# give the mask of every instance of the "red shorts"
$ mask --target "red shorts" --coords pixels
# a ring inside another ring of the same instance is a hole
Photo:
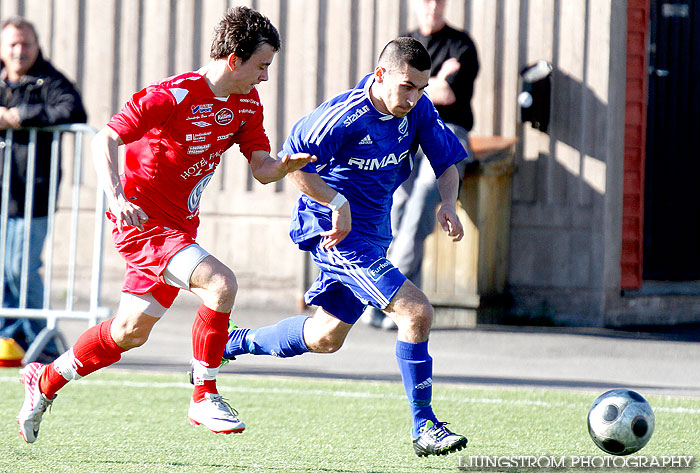
[[[145,294],[151,292],[154,298],[165,308],[170,308],[180,289],[167,284],[162,275],[172,257],[179,251],[185,247],[196,243],[193,236],[180,230],[168,229],[161,226],[144,225],[144,231],[140,231],[135,227],[125,227],[120,233],[115,225],[112,233],[116,249],[126,262],[126,273],[124,278],[122,291],[137,294]]]

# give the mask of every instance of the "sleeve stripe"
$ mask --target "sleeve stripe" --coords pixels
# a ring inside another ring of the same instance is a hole
[[[340,118],[344,114],[351,108],[364,100],[364,90],[355,90],[343,101],[331,107],[314,122],[306,136],[305,141],[310,141],[316,144],[320,142],[327,132]]]

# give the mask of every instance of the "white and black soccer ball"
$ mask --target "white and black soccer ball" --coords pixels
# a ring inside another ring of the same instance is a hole
[[[599,396],[592,405],[588,414],[588,428],[590,436],[598,447],[609,454],[618,455],[626,455],[636,452],[645,446],[651,437],[654,429],[654,413],[649,403],[637,392],[626,389],[614,389]]]

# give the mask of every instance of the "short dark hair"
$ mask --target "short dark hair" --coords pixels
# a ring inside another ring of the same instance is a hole
[[[378,64],[390,70],[396,69],[402,65],[406,64],[420,71],[430,70],[432,64],[430,56],[426,49],[420,42],[413,38],[409,37],[398,37],[387,44],[383,49],[378,58]]]
[[[7,26],[12,26],[18,29],[23,29],[25,28],[31,30],[34,36],[37,45],[39,41],[38,35],[35,28],[33,24],[24,18],[19,16],[14,16],[4,20],[0,26],[0,31],[3,31]]]
[[[265,16],[250,8],[241,6],[230,9],[215,28],[214,37],[211,48],[210,57],[214,59],[220,59],[228,57],[232,53],[245,62],[252,56],[261,44],[266,43],[273,47],[274,51],[279,51],[281,42],[278,31]]]

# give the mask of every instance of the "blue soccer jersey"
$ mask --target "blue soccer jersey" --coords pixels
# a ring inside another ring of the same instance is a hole
[[[379,112],[371,102],[369,91],[374,75],[370,74],[362,79],[355,88],[344,92],[325,102],[295,124],[279,155],[299,153],[307,153],[317,156],[318,160],[305,166],[301,171],[317,173],[330,187],[344,195],[350,203],[353,233],[360,234],[387,248],[392,238],[390,218],[393,192],[408,178],[413,166],[413,157],[420,144],[438,178],[449,166],[467,157],[467,153],[457,138],[443,123],[429,98],[424,94],[413,109],[402,119]],[[332,228],[331,210],[303,194],[298,201],[293,212],[290,233],[292,240],[306,250],[305,243]]]

